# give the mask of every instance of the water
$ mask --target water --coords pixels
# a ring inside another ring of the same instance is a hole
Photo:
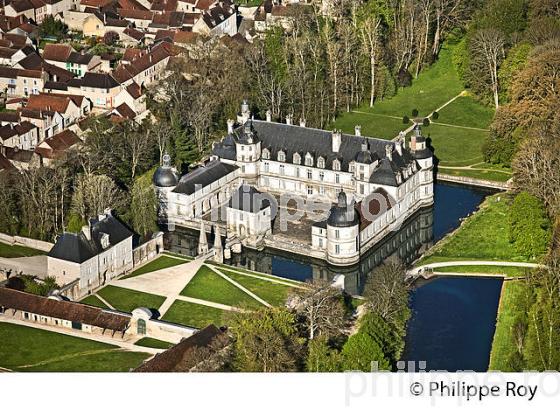
[[[405,349],[403,360],[418,362],[426,360],[426,370],[445,370],[449,371],[468,370],[483,372],[488,369],[489,358],[495,327],[495,322],[502,283],[502,279],[464,278],[443,277],[428,282],[415,289],[411,294],[412,317],[408,324]]]

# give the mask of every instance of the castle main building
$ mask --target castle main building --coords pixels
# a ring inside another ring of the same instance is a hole
[[[170,165],[168,157],[154,175],[154,182],[160,198],[160,216],[164,222],[197,229],[203,224],[225,227],[226,236],[252,248],[268,246],[326,260],[333,265],[351,265],[359,261],[360,255],[394,231],[419,209],[433,204],[433,158],[419,127],[415,128],[408,148],[402,135],[395,141],[363,137],[359,125],[353,135],[304,127],[304,123],[293,125],[290,116],[285,123],[272,122],[268,112],[266,121],[252,119],[248,104],[244,103],[236,122],[228,120],[228,134],[213,147],[211,159],[207,164],[180,177]],[[298,220],[292,218],[296,210],[282,198],[287,196],[327,206],[323,216],[301,215]],[[283,226],[279,221],[283,210],[288,217]]]

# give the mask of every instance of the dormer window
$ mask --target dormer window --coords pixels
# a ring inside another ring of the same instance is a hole
[[[293,163],[297,165],[300,165],[301,163],[301,155],[297,152],[293,154]]]
[[[401,184],[402,182],[402,177],[400,172],[399,171],[396,175],[396,178],[397,184]]]
[[[350,173],[354,173],[356,168],[355,167],[355,163],[353,162],[351,163],[350,163],[349,167],[349,171]]]
[[[108,248],[110,244],[109,239],[109,235],[104,233],[104,235],[103,233],[100,240],[101,244],[101,245],[103,249],[107,249]]]
[[[266,148],[262,151],[262,155],[263,159],[270,159],[270,151]]]
[[[281,151],[278,152],[278,161],[280,162],[284,162],[286,161],[286,157],[285,152],[281,150]]]
[[[334,171],[340,171],[341,169],[341,164],[339,160],[337,159],[335,159],[332,164],[332,167]]]
[[[305,159],[305,165],[308,166],[313,166],[314,160],[313,161],[313,156],[309,153],[307,153]]]
[[[325,159],[323,157],[319,157],[317,161],[317,166],[320,168],[325,168]]]

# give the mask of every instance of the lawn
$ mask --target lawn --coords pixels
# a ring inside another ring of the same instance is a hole
[[[404,124],[402,118],[392,118],[384,115],[380,115],[356,109],[356,111],[343,115],[333,124],[328,128],[335,129],[339,129],[348,134],[354,134],[356,125],[360,125],[362,134],[366,136],[384,139],[393,139],[402,131],[409,127],[412,123]]]
[[[295,288],[272,282],[265,280],[252,277],[237,273],[222,271],[226,275],[252,292],[269,303],[274,306],[281,306],[285,305],[288,294],[295,289]]]
[[[161,349],[167,349],[175,345],[172,343],[148,337],[144,337],[136,342],[135,345],[152,348]]]
[[[156,259],[150,262],[122,278],[121,279],[129,278],[145,274],[151,272],[179,265],[184,264],[188,262],[188,260],[180,259],[167,256],[161,256]]]
[[[504,275],[508,277],[519,277],[525,276],[530,269],[521,267],[509,266],[470,266],[466,265],[464,266],[454,266],[448,267],[436,268],[433,270],[440,272],[470,273],[482,273],[489,274]]]
[[[95,295],[90,295],[85,298],[81,300],[80,299],[80,303],[92,306],[99,307],[105,309],[109,309],[109,307],[104,303]]]
[[[263,306],[262,304],[223,278],[206,266],[202,266],[193,278],[182,291],[181,295],[231,306],[246,306],[250,308],[258,308]]]
[[[480,103],[470,96],[462,96],[439,111],[439,118],[432,121],[436,123],[452,124],[458,126],[471,127],[484,129],[488,129],[493,119],[495,111],[494,109]]]
[[[0,323],[0,367],[11,369],[15,371],[127,371],[131,368],[136,367],[150,355],[142,353],[130,352],[121,350],[116,346],[108,344],[19,325],[4,323]],[[38,365],[30,367],[22,367],[20,366]]]
[[[102,297],[116,309],[125,312],[132,312],[135,308],[142,307],[157,310],[161,306],[165,299],[165,297],[138,291],[136,291],[109,285],[98,291],[98,294]]]
[[[227,273],[230,271],[241,273],[245,273],[256,276],[266,278],[274,279],[282,282],[288,285],[301,285],[302,283],[301,281],[285,278],[278,276],[261,272],[251,270],[235,266],[228,265],[224,264],[219,264],[211,261],[206,262],[218,268],[217,269],[223,273]]]
[[[35,249],[17,245],[11,245],[1,242],[0,243],[0,257],[9,258],[27,257],[30,256],[43,255],[46,253]]]
[[[514,348],[511,333],[511,329],[517,317],[523,314],[525,303],[523,303],[525,282],[519,281],[505,281],[503,285],[497,322],[493,340],[489,366],[489,370],[500,371],[507,371],[509,367],[507,364],[508,357]]]
[[[438,165],[447,166],[466,166],[482,162],[483,158],[481,150],[481,146],[484,142],[488,133],[487,131],[470,130],[433,124],[423,128],[423,135],[427,138],[429,143],[434,150],[435,157],[440,161]]]
[[[506,182],[512,178],[512,174],[507,173],[503,172],[499,172],[490,170],[466,169],[455,169],[439,168],[439,174],[444,174],[448,175],[481,179],[499,182]]]
[[[429,263],[450,260],[487,260],[510,261],[528,262],[526,257],[518,255],[513,244],[509,242],[508,234],[509,226],[508,216],[510,200],[508,194],[503,193],[487,197],[477,212],[466,220],[455,232],[438,243],[421,260],[417,265],[423,265]]]
[[[228,313],[227,311],[202,305],[179,300],[176,300],[171,306],[162,319],[166,321],[200,329],[205,327],[210,324],[214,324],[219,327],[224,324],[223,316]]]

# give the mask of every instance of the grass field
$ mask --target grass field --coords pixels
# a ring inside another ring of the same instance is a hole
[[[227,273],[230,271],[241,273],[245,273],[259,277],[275,279],[275,280],[280,281],[288,285],[301,285],[302,282],[295,280],[281,277],[270,274],[268,274],[239,267],[216,263],[209,260],[208,264],[212,264],[214,266],[223,273]]]
[[[434,151],[434,155],[439,161],[439,165],[446,166],[466,166],[482,162],[483,158],[481,150],[481,146],[484,142],[487,135],[487,131],[470,130],[439,125],[431,123],[430,127],[423,127],[423,134],[428,140]]]
[[[223,316],[228,313],[227,311],[184,301],[176,300],[171,306],[162,319],[169,322],[176,323],[195,328],[202,328],[210,324],[214,324],[219,327],[224,324]]]
[[[283,306],[285,303],[289,292],[295,290],[294,288],[280,284],[264,280],[251,277],[241,274],[231,272],[223,271],[226,275],[246,288],[258,296],[272,305],[277,306]]]
[[[16,371],[80,371],[88,372],[111,371],[115,372],[126,371],[137,366],[150,356],[148,354],[121,350],[117,346],[33,328],[14,324],[0,323],[0,366]]]
[[[144,337],[136,342],[135,345],[152,348],[161,349],[167,349],[175,345],[174,344],[169,342],[168,342],[148,337]]]
[[[245,306],[251,308],[257,308],[263,306],[262,304],[223,278],[206,266],[202,266],[194,277],[182,291],[180,295],[209,301],[231,306]]]
[[[127,275],[120,279],[124,279],[142,275],[151,272],[175,266],[183,264],[188,262],[188,260],[183,260],[163,255]]]
[[[445,267],[433,269],[436,271],[441,272],[475,273],[484,273],[489,274],[504,275],[508,277],[521,277],[526,275],[528,268],[509,266],[454,266],[450,267]]]
[[[125,312],[132,312],[135,308],[144,307],[157,310],[165,300],[165,297],[161,296],[127,289],[110,285],[99,290],[98,294],[102,297],[116,309]]]
[[[11,245],[1,242],[0,243],[0,257],[9,258],[14,258],[41,255],[45,254],[45,252],[30,248],[17,245]]]
[[[95,295],[90,295],[80,301],[80,303],[92,306],[99,307],[104,309],[108,309],[109,307],[104,303]]]
[[[500,306],[492,347],[489,366],[489,370],[500,371],[508,371],[507,359],[514,348],[512,340],[511,330],[518,316],[523,314],[525,303],[523,303],[524,291],[525,282],[519,281],[504,281]]]
[[[509,242],[508,234],[509,226],[508,218],[509,206],[509,199],[507,194],[497,194],[486,198],[478,211],[461,225],[454,234],[445,238],[432,248],[421,260],[417,265],[450,260],[486,260],[509,261],[528,262],[525,257],[518,255],[513,244]]]
[[[488,129],[494,116],[494,109],[490,107],[483,105],[478,102],[471,96],[466,95],[459,98],[439,111],[439,118],[436,120],[432,120],[434,123],[451,124],[458,126],[479,128],[482,129]]]

